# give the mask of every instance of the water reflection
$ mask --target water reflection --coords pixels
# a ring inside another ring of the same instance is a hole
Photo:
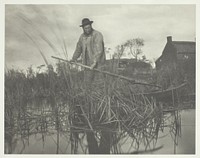
[[[93,133],[89,133],[89,131],[84,130],[84,127],[76,128],[70,128],[69,111],[68,106],[61,102],[54,105],[49,104],[47,100],[29,102],[24,108],[18,109],[20,111],[6,110],[5,129],[5,154],[65,154],[88,153],[88,139],[96,138],[98,146],[101,146],[100,141],[102,133],[96,133],[92,136]],[[108,131],[105,129],[101,129],[108,132],[103,138],[106,139],[110,138],[110,147],[111,153],[120,154],[126,153],[139,154],[195,154],[195,109],[188,110],[174,111],[164,113],[163,115],[149,121],[147,128],[142,128],[140,132],[116,131]],[[105,136],[109,134],[109,138]],[[105,151],[104,148],[101,149]]]
[[[168,128],[165,128],[164,131],[159,133],[159,140],[157,143],[157,145],[163,144],[165,145],[164,148],[156,152],[156,154],[195,154],[195,110],[193,109],[189,109],[187,110],[183,110],[178,113],[178,117],[179,117],[177,121],[174,121],[173,125],[172,123],[174,119],[176,119],[177,116],[175,115],[169,115],[169,119],[167,120]],[[179,128],[178,129],[174,129],[175,125]],[[174,126],[170,126],[170,124],[172,125]]]

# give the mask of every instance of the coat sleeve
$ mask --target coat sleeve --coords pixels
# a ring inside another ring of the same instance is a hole
[[[98,63],[99,62],[101,57],[103,56],[104,52],[104,46],[103,35],[100,33],[99,33],[95,36],[94,41],[94,53],[95,51],[94,61],[92,62],[97,62]]]
[[[82,46],[81,41],[81,37],[80,37],[78,42],[77,43],[75,51],[72,58],[73,60],[77,60],[80,56],[82,52]]]

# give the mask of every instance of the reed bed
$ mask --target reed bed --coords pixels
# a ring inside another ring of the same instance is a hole
[[[92,82],[88,83],[83,82],[83,78],[79,76],[81,72],[77,72],[72,75],[71,71],[70,66],[66,64],[66,70],[69,83],[70,81],[71,88],[69,94],[71,96],[68,104],[69,106],[69,118],[72,131],[79,133],[90,132],[94,133],[97,143],[101,145],[101,138],[103,132],[111,133],[109,136],[109,142],[110,144],[109,148],[115,148],[114,152],[117,150],[114,146],[120,142],[112,139],[113,135],[120,138],[116,139],[119,140],[124,136],[125,137],[128,135],[134,141],[135,150],[139,149],[140,144],[144,144],[146,147],[146,149],[152,148],[152,141],[156,139],[159,131],[159,128],[162,122],[162,118],[163,112],[162,106],[156,105],[155,100],[147,98],[144,96],[138,96],[134,88],[138,85],[133,85],[123,80],[109,76],[104,75],[100,74],[96,74],[96,79]],[[113,69],[109,69],[111,73]],[[75,138],[78,136],[74,136],[74,140]],[[98,139],[98,134],[100,136]],[[71,80],[69,79],[74,78]]]
[[[84,78],[84,72],[79,67],[75,67],[69,64],[58,61],[56,69],[49,68],[47,72],[43,73],[34,72],[31,67],[25,72],[14,70],[10,70],[5,73],[5,137],[6,143],[10,144],[6,153],[12,153],[16,145],[16,138],[20,136],[24,147],[29,143],[30,135],[42,134],[42,141],[45,142],[45,138],[50,135],[56,134],[55,145],[57,146],[56,153],[62,153],[60,150],[60,136],[65,135],[71,140],[67,147],[71,147],[71,153],[75,154],[80,152],[87,153],[91,153],[89,145],[84,146],[82,145],[85,139],[88,141],[93,142],[92,146],[96,146],[95,153],[124,153],[122,147],[128,142],[132,141],[130,146],[126,153],[134,153],[143,147],[145,151],[150,151],[155,148],[158,137],[158,133],[164,129],[166,120],[163,115],[167,112],[173,112],[174,110],[157,102],[153,99],[137,94],[149,89],[149,87],[141,85],[132,84],[124,80],[114,77],[97,73],[93,81],[88,83]],[[177,139],[176,135],[180,136],[180,123],[175,123],[170,126],[173,139]],[[112,63],[105,68],[109,72],[118,73]],[[175,120],[179,120],[177,115]],[[180,109],[177,106],[175,110]],[[102,146],[106,146],[107,150]],[[87,139],[91,137],[92,139]]]
[[[112,133],[109,135],[110,141],[109,149],[114,151],[111,152],[117,152],[116,144],[119,144],[120,139],[127,136],[131,137],[134,142],[135,149],[139,150],[139,146],[142,142],[149,148],[150,142],[155,139],[162,120],[162,107],[156,105],[155,101],[142,96],[138,97],[133,88],[137,85],[132,85],[125,81],[101,74],[97,74],[98,77],[89,85],[83,81],[83,71],[79,71],[70,65],[63,63],[58,63],[57,65],[56,72],[51,70],[45,73],[40,74],[33,71],[30,67],[26,74],[22,72],[14,70],[9,70],[5,75],[5,130],[6,139],[10,138],[11,135],[21,135],[21,137],[24,141],[29,140],[30,135],[41,133],[43,141],[45,141],[45,136],[57,132],[57,144],[59,144],[59,137],[60,133],[69,132],[71,131],[71,140],[73,140],[71,145],[73,153],[77,153],[77,148],[80,143],[79,137],[79,133],[91,132],[94,133],[96,139],[99,144],[103,132]],[[59,153],[59,147],[58,145],[57,153]],[[114,141],[114,136],[116,137]]]
[[[96,74],[96,78],[92,82],[88,83],[83,82],[84,76],[84,72],[68,64],[58,62],[55,70],[52,69],[40,74],[29,68],[26,74],[20,71],[12,70],[7,71],[5,75],[5,142],[6,149],[5,153],[12,153],[17,145],[20,136],[23,147],[18,153],[22,153],[26,146],[29,145],[29,140],[31,136],[41,134],[41,139],[44,145],[46,137],[56,134],[56,137],[52,138],[57,148],[55,153],[66,153],[60,148],[61,136],[63,135],[71,141],[66,144],[66,151],[71,146],[71,153],[90,153],[88,143],[90,135],[94,135],[92,143],[96,141],[98,153],[116,153],[120,154],[125,153],[143,153],[160,149],[156,144],[159,134],[165,127],[169,127],[171,132],[172,138],[177,144],[177,137],[181,136],[180,123],[180,118],[175,111],[173,124],[166,125],[165,113],[174,112],[173,109],[164,107],[153,99],[137,94],[139,86],[120,79],[105,75],[100,74]],[[128,149],[124,150],[123,147],[126,144],[130,144]],[[112,72],[112,68],[108,67],[109,71]],[[107,152],[103,146],[106,146]],[[177,106],[175,110],[179,110]],[[145,86],[140,89],[145,89]],[[87,144],[84,143],[87,139]]]

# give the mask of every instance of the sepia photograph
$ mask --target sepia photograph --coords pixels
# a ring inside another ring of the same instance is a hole
[[[4,155],[43,154],[61,154],[72,155],[79,154],[83,155],[96,154],[103,155],[107,154],[146,155],[188,155],[195,156],[196,152],[196,40],[196,4],[190,4],[5,4],[5,14],[4,19],[5,23],[4,70],[4,126],[2,132],[4,136]]]

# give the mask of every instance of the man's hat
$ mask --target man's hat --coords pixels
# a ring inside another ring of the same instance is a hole
[[[83,27],[89,24],[92,24],[93,22],[94,21],[90,21],[88,18],[84,18],[83,20],[82,18],[82,25],[79,26],[82,27]]]

